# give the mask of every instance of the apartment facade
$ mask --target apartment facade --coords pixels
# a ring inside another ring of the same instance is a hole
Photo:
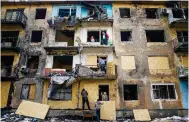
[[[18,46],[2,48],[1,56],[4,61],[3,65],[15,67],[10,69],[16,75],[10,75],[3,79],[2,76],[1,89],[6,92],[1,94],[3,102],[1,108],[10,106],[16,109],[23,99],[34,101],[50,105],[50,110],[82,109],[82,104],[81,91],[84,87],[88,92],[90,105],[93,110],[96,99],[101,99],[101,93],[105,91],[108,95],[108,101],[115,101],[117,113],[117,117],[124,116],[124,111],[136,109],[148,109],[155,111],[169,109],[168,113],[175,114],[178,109],[188,109],[186,96],[188,96],[187,92],[187,75],[179,79],[178,74],[181,66],[187,69],[188,65],[187,43],[188,35],[186,16],[187,8],[185,3],[180,4],[167,2],[108,2],[110,1],[101,2],[97,1],[93,2],[72,2],[64,1],[60,2],[56,1],[50,2],[20,2],[14,3],[4,1],[2,4],[2,12],[5,16],[1,19],[2,25],[2,43],[7,42],[14,42],[18,37],[20,41]],[[99,57],[105,61],[105,71],[102,71],[99,67]],[[108,35],[108,43],[104,43],[104,32]],[[181,43],[177,42],[184,42],[184,50],[179,51]],[[179,13],[178,7],[183,8]],[[8,64],[7,60],[13,61]]]

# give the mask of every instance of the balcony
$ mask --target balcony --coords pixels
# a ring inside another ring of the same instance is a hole
[[[19,48],[20,38],[16,37],[2,37],[1,40],[1,49],[14,49],[19,50]]]
[[[169,26],[172,27],[181,27],[185,28],[188,27],[188,9],[184,9],[176,8],[178,9],[174,8],[176,9],[167,9],[168,14],[168,18]]]
[[[50,25],[48,26],[55,29],[68,30],[74,30],[78,27],[76,26],[79,26],[79,22],[76,18],[76,16],[70,16],[68,17],[55,17],[47,20],[47,23]]]
[[[188,52],[188,37],[179,37],[177,38],[172,41],[172,45],[175,52]]]
[[[77,66],[76,70],[78,67],[78,75],[80,78],[87,79],[116,79],[117,77],[117,70],[116,72],[117,66],[115,65],[110,65],[106,66],[105,70],[106,68],[106,71],[105,72],[100,70],[100,68],[98,66],[94,65],[77,65],[76,68]]]
[[[11,25],[21,25],[24,29],[26,26],[27,22],[27,18],[23,12],[18,11],[11,14],[11,15],[7,13],[5,15],[1,15],[1,20],[2,26],[3,24],[8,25],[6,24]]]

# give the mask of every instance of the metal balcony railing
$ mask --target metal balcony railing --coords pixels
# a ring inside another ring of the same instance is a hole
[[[179,37],[173,40],[172,42],[172,46],[174,50],[175,51],[179,52],[179,51],[183,52],[184,51],[188,51],[188,36],[184,36],[186,37]]]
[[[8,13],[7,13],[3,15],[1,15],[1,23],[4,24],[20,24],[25,27],[27,22],[27,18],[25,14],[22,12],[19,11],[15,12],[13,15],[13,13],[9,15]]]
[[[101,66],[95,65],[83,65],[79,67],[79,74],[81,77],[92,78],[99,78],[97,77],[102,78],[116,78],[117,74],[116,75],[117,70],[116,72],[116,66],[114,65],[105,65],[105,67],[101,68],[99,67]]]
[[[16,37],[2,37],[1,40],[1,48],[13,48],[18,47],[20,42],[20,38]]]
[[[1,77],[8,77],[12,75],[12,66],[1,66]]]

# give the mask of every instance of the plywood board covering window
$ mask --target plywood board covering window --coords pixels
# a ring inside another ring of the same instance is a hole
[[[87,56],[86,61],[86,65],[93,65],[97,66],[97,56]]]
[[[135,63],[135,59],[134,56],[121,56],[121,63],[122,69],[126,70],[131,69],[136,69]]]
[[[169,66],[169,64],[168,57],[148,57],[149,70],[150,69],[170,69]]]

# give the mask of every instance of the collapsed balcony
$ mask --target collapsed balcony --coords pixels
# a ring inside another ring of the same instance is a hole
[[[27,18],[22,9],[18,9],[20,10],[7,10],[6,14],[5,15],[1,15],[1,22],[2,24],[17,25],[21,25],[24,29],[26,26],[27,22]]]
[[[116,79],[117,75],[117,70],[115,69],[117,69],[116,65],[108,64],[108,66],[106,66],[105,65],[104,70],[99,67],[100,66],[94,65],[79,65],[75,66],[78,68],[78,77],[86,79]]]
[[[92,4],[88,2],[80,2],[82,3],[82,7],[81,12],[82,10],[82,15],[80,19],[82,21],[113,21],[113,18],[112,20],[110,13],[108,12],[113,10],[111,10],[111,6],[107,5],[100,5]]]
[[[79,22],[77,18],[76,17],[76,9],[74,8],[71,8],[67,9],[59,9],[59,11],[58,16],[55,16],[48,20],[47,21],[50,27],[57,28],[55,29],[60,29],[64,28],[66,29],[70,28],[74,28]]]

